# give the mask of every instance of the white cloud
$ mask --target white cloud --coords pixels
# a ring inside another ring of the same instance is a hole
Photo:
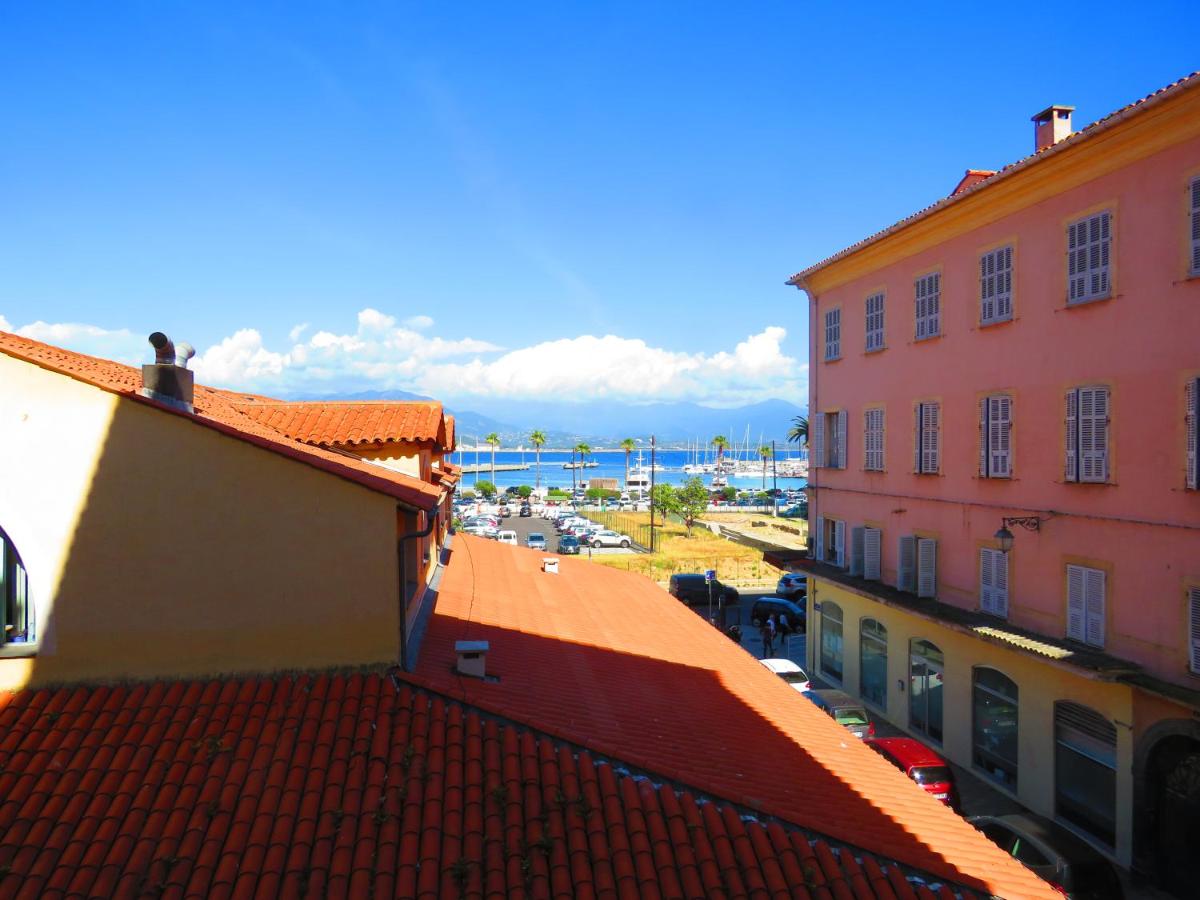
[[[65,347],[86,354],[110,359],[131,365],[141,363],[149,346],[146,335],[137,335],[126,329],[109,330],[96,325],[80,323],[48,323],[40,320],[15,328],[4,317],[0,315],[0,329],[39,341]]]
[[[13,332],[13,328],[6,318],[2,315],[0,315],[0,330],[9,332]]]
[[[302,334],[311,326],[308,322],[295,325],[289,332],[289,339],[294,343],[299,340]]]
[[[415,315],[404,320],[405,326],[414,330],[426,330],[430,328],[434,325],[434,321],[430,316],[424,315]]]

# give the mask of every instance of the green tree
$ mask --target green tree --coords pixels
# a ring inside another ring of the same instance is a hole
[[[774,454],[771,445],[763,445],[758,448],[758,453],[762,460],[762,485],[765,491],[766,485],[767,461]]]
[[[803,415],[799,415],[793,418],[793,423],[787,434],[788,442],[799,443],[807,446],[809,433],[809,424],[808,417]]]
[[[486,499],[490,500],[496,493],[496,487],[494,483],[485,480],[479,481],[474,485],[476,491]]]
[[[542,447],[546,441],[546,436],[544,432],[540,430],[534,430],[530,436],[530,443],[534,446],[536,455],[536,487],[540,488],[540,452]]]
[[[664,524],[668,515],[677,511],[678,505],[677,492],[671,484],[660,483],[655,485],[651,494],[651,505],[654,510],[661,513]]]
[[[710,497],[709,492],[699,477],[694,477],[687,480],[676,492],[678,514],[682,517],[689,536],[695,520],[707,510]]]
[[[475,499],[476,494],[474,490],[470,489],[465,489],[459,493],[459,497],[464,500],[471,500]]]
[[[721,435],[717,435],[712,439],[711,444],[717,451],[717,465],[718,471],[720,470],[724,452],[730,447],[727,437]]]
[[[528,499],[532,495],[533,489],[527,485],[522,485],[517,488],[518,495],[523,499]]]
[[[726,486],[721,491],[722,499],[728,502],[732,502],[736,500],[737,496],[737,489],[732,486]]]
[[[625,455],[625,485],[628,489],[629,466],[631,451],[636,448],[636,441],[631,438],[624,438],[619,445],[624,451]]]
[[[579,442],[573,449],[572,463],[574,460],[574,453],[578,453],[580,465],[578,469],[573,469],[573,486],[576,486],[574,475],[578,471],[579,479],[579,485],[583,485],[583,464],[587,455],[591,450],[590,446],[583,442]]]
[[[500,439],[497,433],[491,432],[485,438],[485,442],[491,445],[491,479],[494,491],[495,481],[495,456],[496,448],[500,443]]]

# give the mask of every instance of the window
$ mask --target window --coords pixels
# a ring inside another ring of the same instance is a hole
[[[1067,637],[1097,647],[1103,648],[1105,635],[1105,603],[1106,573],[1102,570],[1076,565],[1067,565],[1068,598],[1067,625]]]
[[[1200,177],[1196,177],[1190,184],[1190,241],[1191,255],[1190,272],[1194,275],[1200,275]]]
[[[1108,459],[1110,408],[1109,390],[1105,387],[1083,387],[1068,391],[1066,397],[1066,439],[1065,480],[1069,482],[1105,483],[1108,479],[1109,463]]]
[[[1005,618],[1008,614],[1008,555],[1002,551],[986,548],[980,548],[980,607],[983,612]]]
[[[35,621],[29,595],[28,576],[15,547],[4,531],[0,528],[0,617],[0,645],[10,644],[29,644],[35,642]]]
[[[864,410],[864,470],[871,471],[884,471],[884,410],[880,408]]]
[[[847,412],[843,410],[831,413],[819,413],[811,418],[810,425],[812,432],[812,445],[810,451],[810,464],[820,467],[835,468],[845,468],[847,457],[846,449],[847,443]]]
[[[1200,674],[1200,587],[1190,587],[1188,592],[1190,650],[1190,669],[1193,674]]]
[[[980,403],[980,478],[1011,478],[1011,467],[1012,447],[1011,440],[1012,418],[1012,398],[1007,395],[997,395],[981,398]]]
[[[821,602],[820,667],[822,673],[840,682],[843,678],[843,620],[840,606],[830,601]]]
[[[1057,701],[1055,707],[1055,814],[1060,818],[1113,846],[1115,837],[1116,757],[1117,738],[1115,725],[1096,711],[1070,701]]]
[[[881,581],[881,532],[878,528],[866,527],[863,531],[863,577],[868,580]]]
[[[1012,246],[1006,246],[981,255],[980,261],[980,301],[981,305],[980,322],[984,325],[1010,320],[1012,316]]]
[[[868,352],[884,349],[884,293],[880,292],[865,298],[866,325],[865,348]]]
[[[1195,490],[1200,486],[1200,379],[1189,378],[1185,386],[1186,461],[1186,473],[1185,484],[1188,489]]]
[[[909,688],[910,708],[910,729],[924,734],[940,744],[943,737],[943,705],[944,655],[937,646],[928,641],[913,639],[910,644],[910,684]]]
[[[834,360],[840,358],[840,308],[826,310],[825,317],[825,360]]]
[[[1017,787],[1018,745],[1018,687],[1012,680],[996,670],[985,667],[975,667],[973,690],[973,764],[1006,788],[1015,791]]]
[[[1068,304],[1109,297],[1110,293],[1110,212],[1103,212],[1085,218],[1068,225]]]
[[[915,333],[916,341],[940,335],[940,273],[933,272],[916,279],[914,288],[915,296]]]
[[[823,562],[840,567],[845,567],[845,525],[843,521],[818,516],[816,522],[816,558]]]
[[[887,701],[887,628],[874,619],[864,618],[860,625],[860,695],[866,701],[878,707],[886,709]]]
[[[940,403],[918,403],[915,408],[914,443],[914,471],[919,474],[937,474],[940,466],[939,440],[940,434]]]
[[[898,556],[899,560],[897,584],[898,589],[915,593],[920,597],[933,598],[936,594],[936,552],[937,540],[928,538],[920,538],[913,536],[901,536],[899,540]]]

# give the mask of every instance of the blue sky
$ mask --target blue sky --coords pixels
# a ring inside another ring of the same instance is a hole
[[[685,399],[724,406],[774,396],[800,401],[806,389],[806,322],[802,296],[782,283],[791,273],[947,194],[966,167],[997,168],[1032,149],[1031,114],[1052,103],[1074,104],[1077,128],[1198,68],[1189,3],[1111,4],[1013,4],[974,11],[956,5],[658,4],[146,3],[0,5],[0,326],[133,363],[150,355],[144,335],[159,329],[197,346],[202,380],[272,393],[404,388],[444,397],[569,398]]]

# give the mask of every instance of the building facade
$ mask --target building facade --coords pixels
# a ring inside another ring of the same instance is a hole
[[[1035,117],[1037,153],[994,174],[972,170],[950,197],[792,277],[809,298],[812,575],[809,664],[822,677],[863,698],[875,711],[986,778],[1026,806],[1073,829],[1121,864],[1150,871],[1178,889],[1200,831],[1200,451],[1196,442],[1200,385],[1200,77],[1194,75],[1072,134],[1070,107],[1052,107]]]

